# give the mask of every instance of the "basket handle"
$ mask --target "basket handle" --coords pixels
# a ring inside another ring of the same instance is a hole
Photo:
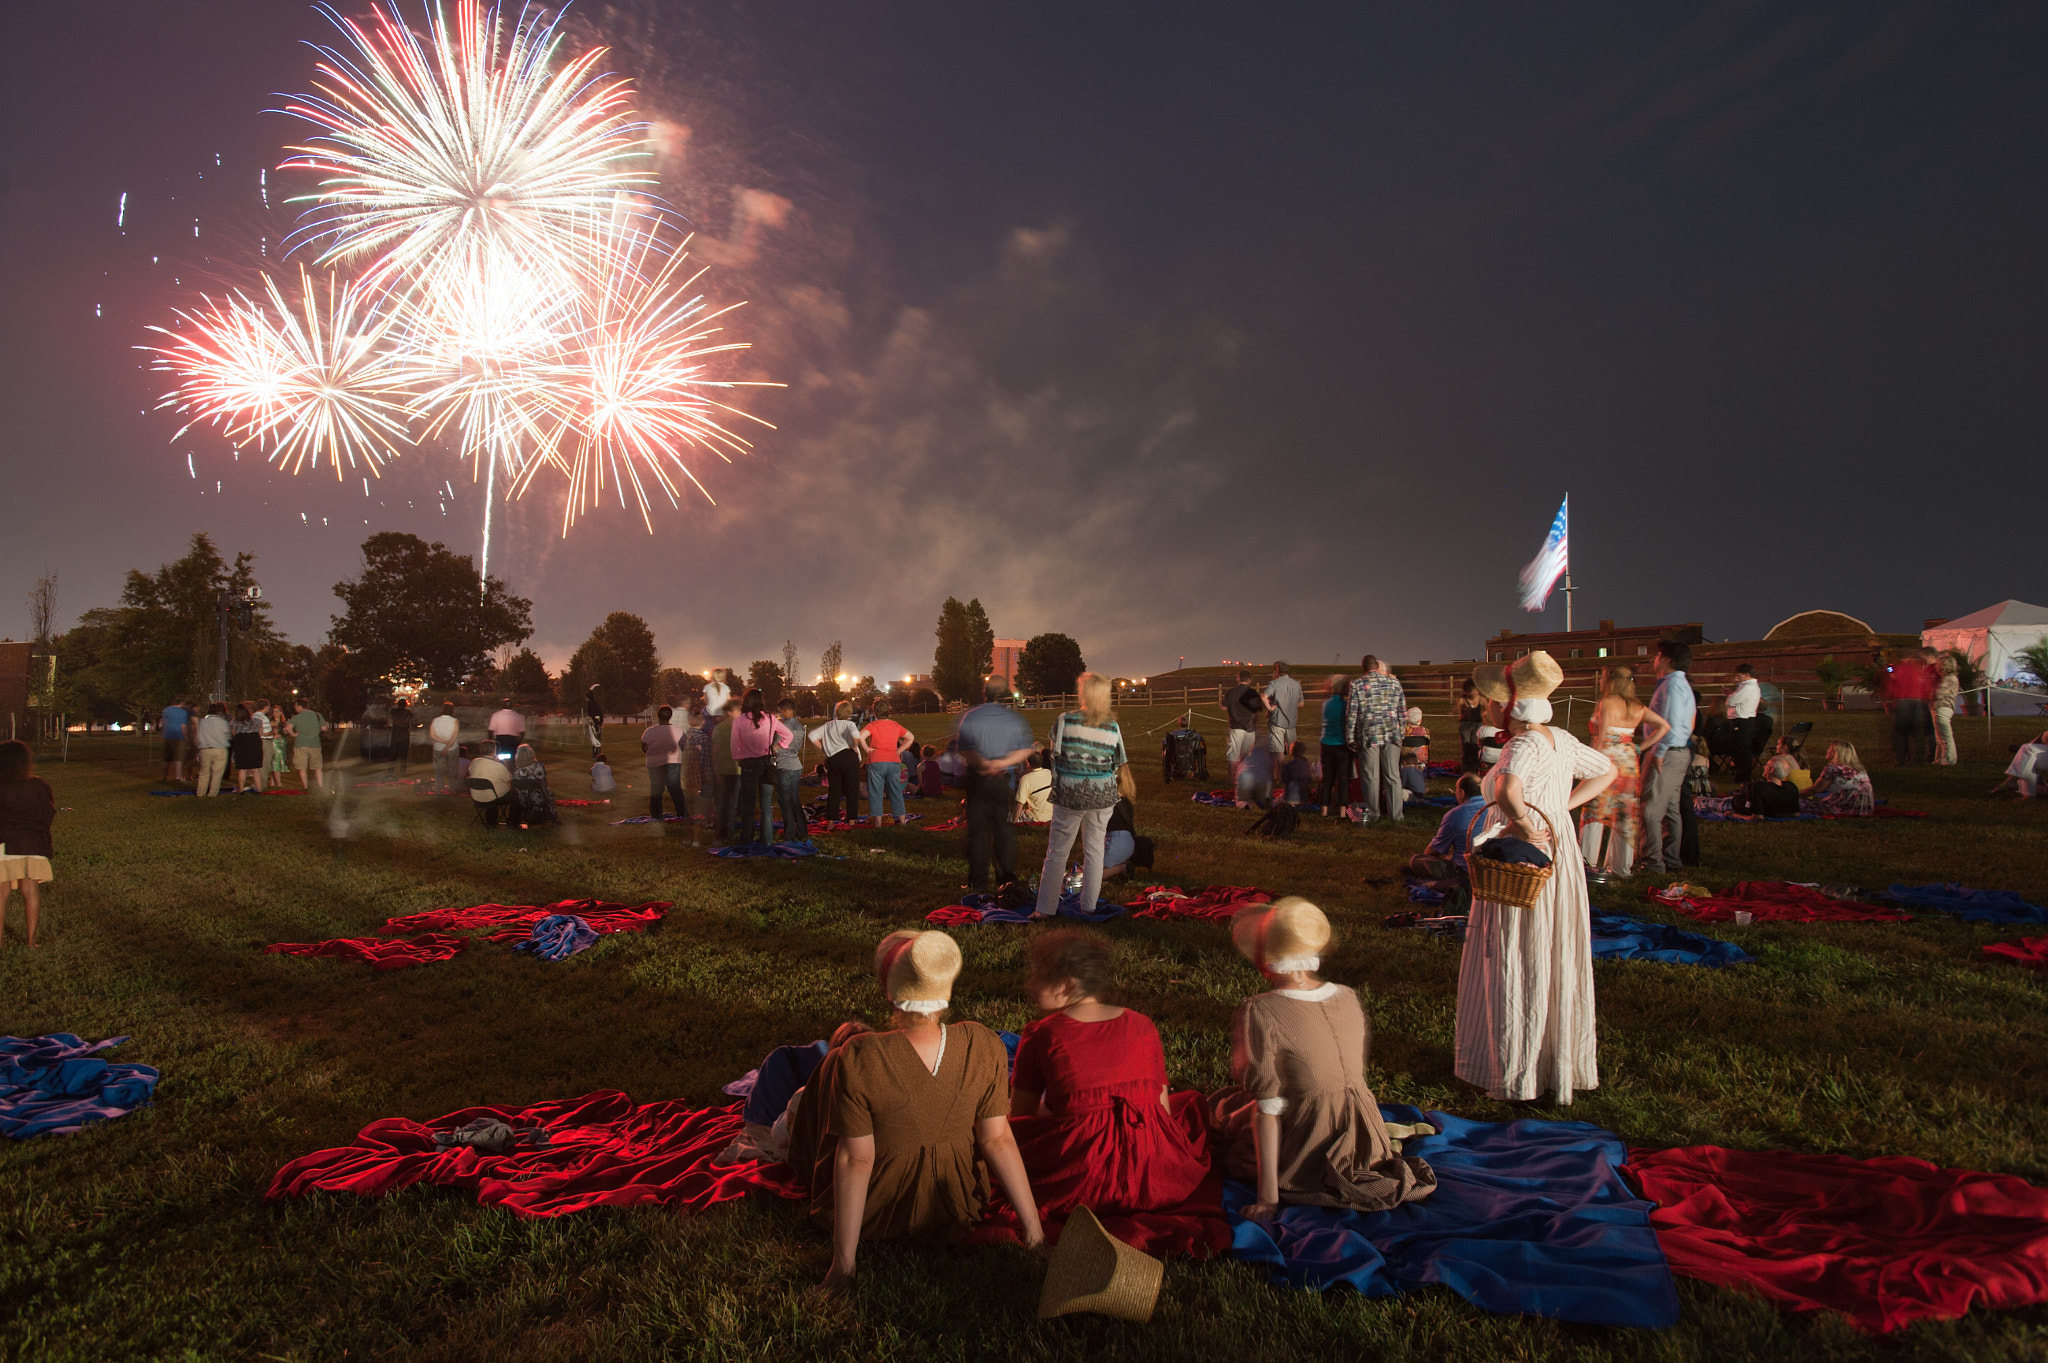
[[[1557,844],[1558,834],[1554,823],[1534,802],[1528,802],[1527,807],[1542,818],[1553,840],[1553,847]],[[1480,820],[1475,818],[1467,828],[1466,839],[1466,853],[1468,857],[1472,854],[1473,836]],[[1486,808],[1498,809],[1505,819],[1505,810],[1497,800],[1489,802]]]

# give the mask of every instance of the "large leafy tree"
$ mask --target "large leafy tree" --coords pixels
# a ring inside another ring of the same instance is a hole
[[[403,532],[381,532],[363,541],[363,570],[356,579],[336,584],[334,591],[344,604],[344,614],[332,618],[331,640],[359,658],[357,669],[370,677],[413,675],[435,688],[453,688],[483,669],[491,652],[502,645],[520,643],[531,635],[530,600],[510,595],[502,581],[489,577],[480,594],[473,559]]]
[[[772,707],[778,704],[788,684],[781,665],[772,660],[755,660],[749,667],[747,677],[747,687],[761,689],[765,703]]]
[[[1020,692],[1030,695],[1063,694],[1073,689],[1075,680],[1086,667],[1079,644],[1070,637],[1060,633],[1044,633],[1029,639],[1020,655],[1015,683]]]
[[[933,684],[946,700],[971,702],[978,699],[993,659],[994,634],[978,598],[964,604],[949,596],[942,606],[936,632],[937,643],[934,655]]]
[[[522,696],[542,697],[552,694],[553,682],[541,658],[530,649],[520,649],[507,663],[495,678],[501,690]]]
[[[224,591],[240,603],[256,583],[253,554],[239,553],[232,563],[225,561],[207,534],[195,534],[186,555],[152,573],[130,570],[119,606],[90,610],[58,646],[61,672],[69,643],[73,680],[98,709],[112,709],[129,718],[144,717],[181,695],[200,701],[212,694],[216,671],[219,636],[218,597]],[[229,617],[227,685],[231,697],[255,696],[287,661],[289,646],[270,623],[268,602],[249,603],[247,627]]]
[[[641,618],[628,612],[612,612],[574,654],[562,678],[564,703],[580,705],[591,683],[599,685],[602,703],[610,713],[633,714],[649,704],[661,668],[651,630]]]

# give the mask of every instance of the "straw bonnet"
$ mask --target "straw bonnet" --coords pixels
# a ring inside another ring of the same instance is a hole
[[[1252,906],[1240,911],[1232,920],[1231,933],[1236,948],[1257,967],[1277,973],[1318,969],[1321,955],[1332,937],[1329,922],[1320,909],[1300,896],[1289,896],[1271,904]]]
[[[1470,675],[1476,691],[1483,699],[1499,703],[1506,703],[1509,699],[1505,668],[1502,664],[1484,663],[1474,667]]]
[[[876,950],[875,972],[889,1001],[916,1013],[939,1011],[949,1003],[951,987],[963,964],[959,945],[945,932],[900,930],[885,937]]]
[[[1509,672],[1508,680],[1516,698],[1547,698],[1564,680],[1563,668],[1545,651],[1535,650],[1515,662]]]
[[[1068,1219],[1050,1258],[1038,1312],[1040,1320],[1077,1312],[1089,1312],[1144,1323],[1152,1318],[1163,1281],[1163,1263],[1108,1234],[1094,1214],[1084,1205]]]

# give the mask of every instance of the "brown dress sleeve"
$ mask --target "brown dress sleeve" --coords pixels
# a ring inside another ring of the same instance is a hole
[[[1253,997],[1242,1003],[1233,1018],[1232,1072],[1235,1079],[1254,1099],[1262,1100],[1282,1097],[1277,1059],[1277,1040],[1269,1017],[1259,998]]]
[[[874,1119],[871,1103],[871,1066],[865,1062],[870,1058],[865,1053],[872,1048],[862,1044],[869,1039],[863,1036],[849,1043],[842,1053],[844,1057],[839,1067],[826,1120],[828,1132],[840,1138],[874,1135]]]
[[[964,1082],[981,1090],[975,1116],[977,1121],[1007,1115],[1010,1107],[1010,1092],[1007,1052],[999,1037],[981,1024],[969,1022],[956,1025],[965,1046],[967,1066]]]

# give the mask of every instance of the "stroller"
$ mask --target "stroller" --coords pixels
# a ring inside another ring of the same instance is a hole
[[[1191,727],[1183,727],[1166,733],[1162,747],[1164,780],[1169,784],[1178,779],[1192,779],[1206,782],[1210,779],[1206,754],[1206,744],[1201,734]]]

